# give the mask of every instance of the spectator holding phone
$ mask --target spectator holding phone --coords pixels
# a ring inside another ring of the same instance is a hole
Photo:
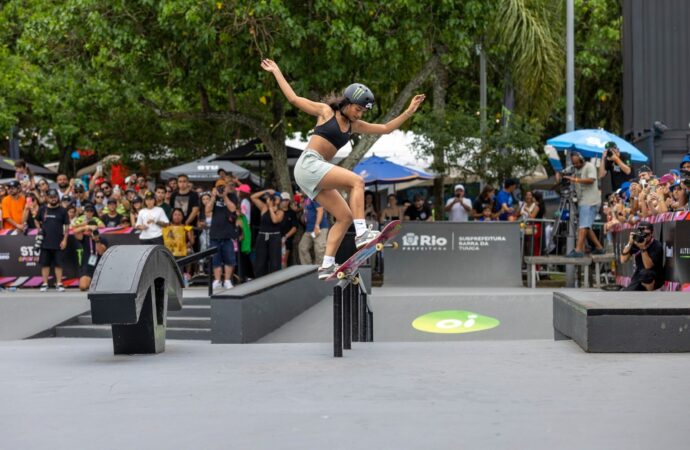
[[[448,216],[450,222],[467,222],[469,214],[472,210],[472,204],[470,200],[465,197],[465,190],[463,184],[456,184],[454,190],[454,196],[448,200],[445,206],[445,210]]]

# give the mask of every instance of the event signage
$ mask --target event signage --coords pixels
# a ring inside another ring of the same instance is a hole
[[[36,230],[27,235],[20,233],[7,234],[0,236],[0,284],[4,285],[11,284],[15,286],[22,285],[29,287],[41,281],[36,279],[41,276],[41,269],[39,264],[40,250],[34,248]],[[68,239],[67,247],[65,251],[65,264],[63,268],[63,276],[67,279],[79,278],[79,268],[78,263],[80,259],[81,247],[80,243],[72,234]],[[100,234],[105,237],[110,246],[117,245],[130,245],[139,243],[139,236],[132,228],[116,229],[106,229]]]
[[[390,250],[386,249],[384,256],[386,285],[401,286],[436,286],[479,287],[483,286],[512,287],[521,286],[520,233],[519,224],[514,222],[496,222],[492,223],[478,222],[423,222],[411,221],[404,222],[401,232],[396,238],[398,249]]]

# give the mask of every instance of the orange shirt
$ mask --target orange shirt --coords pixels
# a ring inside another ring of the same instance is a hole
[[[5,219],[10,218],[15,222],[21,224],[23,220],[23,216],[26,200],[25,195],[20,195],[18,199],[15,200],[12,196],[8,195],[3,198],[1,206],[2,207],[3,229],[14,229],[16,228]]]

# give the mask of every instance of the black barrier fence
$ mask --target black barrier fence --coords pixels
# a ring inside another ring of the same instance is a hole
[[[34,248],[36,235],[14,234],[0,236],[0,285],[16,282],[26,287],[32,287],[40,285],[41,268],[39,262],[40,250]],[[64,256],[63,275],[66,280],[79,278],[79,264],[81,260],[81,246],[75,236],[69,236]],[[109,246],[120,245],[140,245],[139,235],[127,230],[119,230],[101,234],[107,239]]]
[[[0,236],[0,285],[7,285],[27,287],[37,287],[42,283],[41,268],[39,263],[40,251],[34,247],[36,238],[34,233],[27,235],[19,233],[17,234],[8,234]],[[82,250],[79,241],[71,234],[68,239],[64,255],[63,274],[65,286],[78,286]],[[107,240],[109,247],[120,245],[141,245],[139,235],[131,228],[124,229],[111,229],[100,233]],[[211,248],[176,260],[180,268],[199,261],[204,261],[204,265],[209,276],[209,290],[212,282],[211,258],[216,252],[216,248]]]

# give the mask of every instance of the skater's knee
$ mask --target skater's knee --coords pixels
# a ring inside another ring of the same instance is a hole
[[[336,223],[342,223],[343,225],[344,226],[349,227],[352,223],[353,221],[353,217],[352,213],[349,209],[346,211],[344,211],[337,216],[336,217]]]
[[[352,179],[352,187],[353,189],[357,189],[364,190],[365,186],[365,182],[363,177],[359,175],[355,175]]]

